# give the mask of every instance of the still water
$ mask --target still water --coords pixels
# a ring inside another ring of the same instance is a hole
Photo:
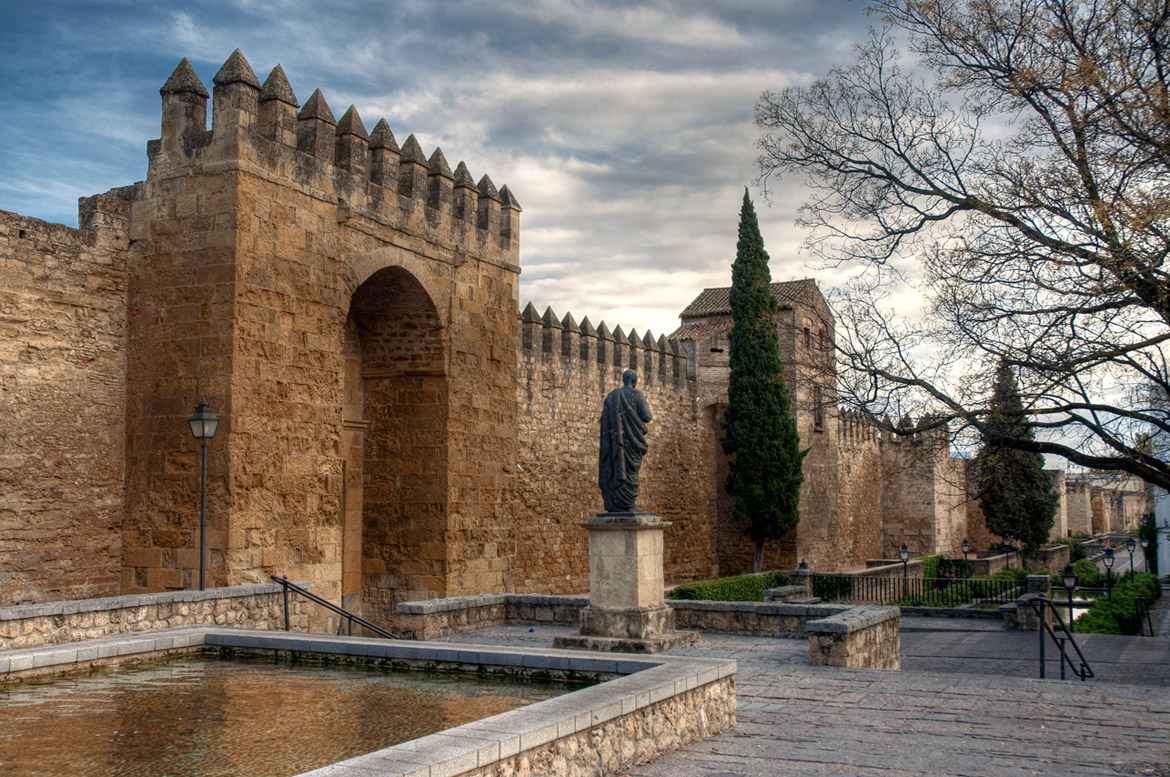
[[[420,672],[394,672],[362,667],[305,665],[252,660],[195,658],[141,667],[106,669],[92,676],[0,687],[0,774],[5,776],[198,777],[285,777],[571,691],[573,687]]]

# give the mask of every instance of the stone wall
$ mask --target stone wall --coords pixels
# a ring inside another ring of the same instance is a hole
[[[827,665],[853,668],[900,669],[900,638],[898,609],[890,607],[855,607],[846,612],[806,623],[809,634],[810,661],[813,666]]]
[[[947,434],[941,430],[926,430],[907,436],[885,433],[882,445],[882,489],[883,523],[882,555],[887,558],[895,557],[902,543],[907,544],[913,556],[942,554],[949,555],[959,551],[966,519],[960,506],[964,503],[963,473],[949,454]]]
[[[272,630],[284,629],[283,588],[275,583],[195,591],[185,591],[97,598],[0,608],[0,651],[68,643],[196,625],[213,625]],[[291,629],[308,630],[313,606],[293,594],[289,602]]]
[[[883,520],[882,487],[883,478],[880,433],[872,420],[852,411],[842,411],[838,417],[838,473],[837,513],[840,517],[840,533],[837,538],[840,554],[812,567],[820,571],[833,571],[843,566],[857,565],[865,559],[883,555],[882,532]],[[844,563],[836,559],[848,559]]]
[[[122,568],[123,480],[126,404],[126,207],[124,191],[82,200],[78,230],[0,211],[0,418],[0,605],[118,593]]]
[[[686,363],[677,343],[601,324],[595,329],[586,317],[579,325],[570,314],[560,319],[550,309],[542,316],[530,305],[523,311],[518,339],[519,370],[518,394],[520,453],[512,503],[519,509],[501,520],[509,529],[513,552],[507,589],[520,593],[581,593],[589,591],[588,536],[580,524],[604,509],[597,481],[600,412],[604,396],[622,384],[621,373],[634,368],[653,415],[648,434],[648,452],[643,462],[638,507],[657,514],[672,524],[665,531],[665,578],[670,584],[715,576],[715,527],[712,521],[716,474],[711,454],[718,444],[710,420],[697,410],[694,400],[695,382],[686,378]]]

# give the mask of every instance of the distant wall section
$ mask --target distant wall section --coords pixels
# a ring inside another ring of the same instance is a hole
[[[710,425],[695,407],[695,382],[686,377],[686,358],[677,342],[600,326],[595,329],[586,317],[579,325],[570,314],[560,319],[549,310],[541,317],[531,305],[522,313],[518,341],[518,392],[520,449],[512,530],[515,542],[509,589],[516,592],[581,593],[588,591],[588,537],[580,524],[604,509],[597,481],[600,409],[606,393],[620,386],[622,371],[634,368],[653,415],[648,434],[649,449],[642,467],[638,507],[658,514],[672,524],[665,532],[665,578],[671,584],[715,575],[715,463],[710,455],[716,444]]]

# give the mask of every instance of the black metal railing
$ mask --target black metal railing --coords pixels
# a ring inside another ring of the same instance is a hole
[[[1060,658],[1060,679],[1066,679],[1066,666],[1083,681],[1095,676],[1072,633],[1062,620],[1058,607],[1062,604],[1046,598],[1037,596],[1027,600],[1040,623],[1038,630],[1039,648],[1039,677],[1044,680],[1046,676],[1046,634],[1058,648]],[[1067,650],[1067,645],[1071,645],[1077,657],[1079,665],[1074,663]],[[1045,617],[1046,611],[1051,613],[1051,621]]]
[[[1155,636],[1155,633],[1150,613],[1149,603],[1145,598],[1139,595],[1135,597],[1135,602],[1137,609],[1139,625],[1139,636]]]
[[[353,627],[354,623],[377,635],[390,639],[400,639],[400,638],[368,621],[310,592],[306,589],[291,582],[285,577],[278,577],[273,575],[269,578],[283,587],[283,601],[285,630],[290,631],[290,621],[289,600],[290,590],[317,604],[325,607],[341,617],[338,624],[338,635],[345,633],[352,636]]]
[[[886,604],[908,606],[956,607],[964,605],[986,605],[1010,602],[1023,593],[1025,586],[1018,580],[991,578],[909,578],[817,573],[812,576],[812,595],[827,601],[857,604]]]

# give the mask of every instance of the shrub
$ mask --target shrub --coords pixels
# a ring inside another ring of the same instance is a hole
[[[940,554],[935,556],[929,556],[921,558],[924,580],[928,582],[935,580],[939,575],[940,564],[943,558]]]
[[[1081,559],[1072,564],[1077,577],[1077,582],[1078,586],[1093,588],[1103,586],[1105,581],[1104,575],[1100,570],[1095,563],[1086,559]]]
[[[666,598],[680,600],[731,601],[763,601],[763,592],[767,589],[788,584],[790,580],[788,576],[780,571],[771,573],[740,575],[683,584],[675,587]]]
[[[1111,597],[1105,597],[1095,600],[1088,612],[1076,621],[1076,631],[1082,633],[1123,634],[1134,635],[1141,631],[1141,622],[1136,600],[1140,596],[1146,600],[1147,604],[1151,604],[1161,593],[1160,583],[1155,575],[1148,573],[1139,573],[1133,580],[1119,583],[1113,587]]]
[[[1009,580],[1022,581],[1031,573],[1026,569],[1015,567],[1009,567],[993,574],[990,578],[1000,580]]]
[[[1055,542],[1058,544],[1063,544],[1069,546],[1070,550],[1070,563],[1074,563],[1079,560],[1087,558],[1083,545],[1082,540],[1074,537],[1067,537],[1065,538],[1058,538]]]

